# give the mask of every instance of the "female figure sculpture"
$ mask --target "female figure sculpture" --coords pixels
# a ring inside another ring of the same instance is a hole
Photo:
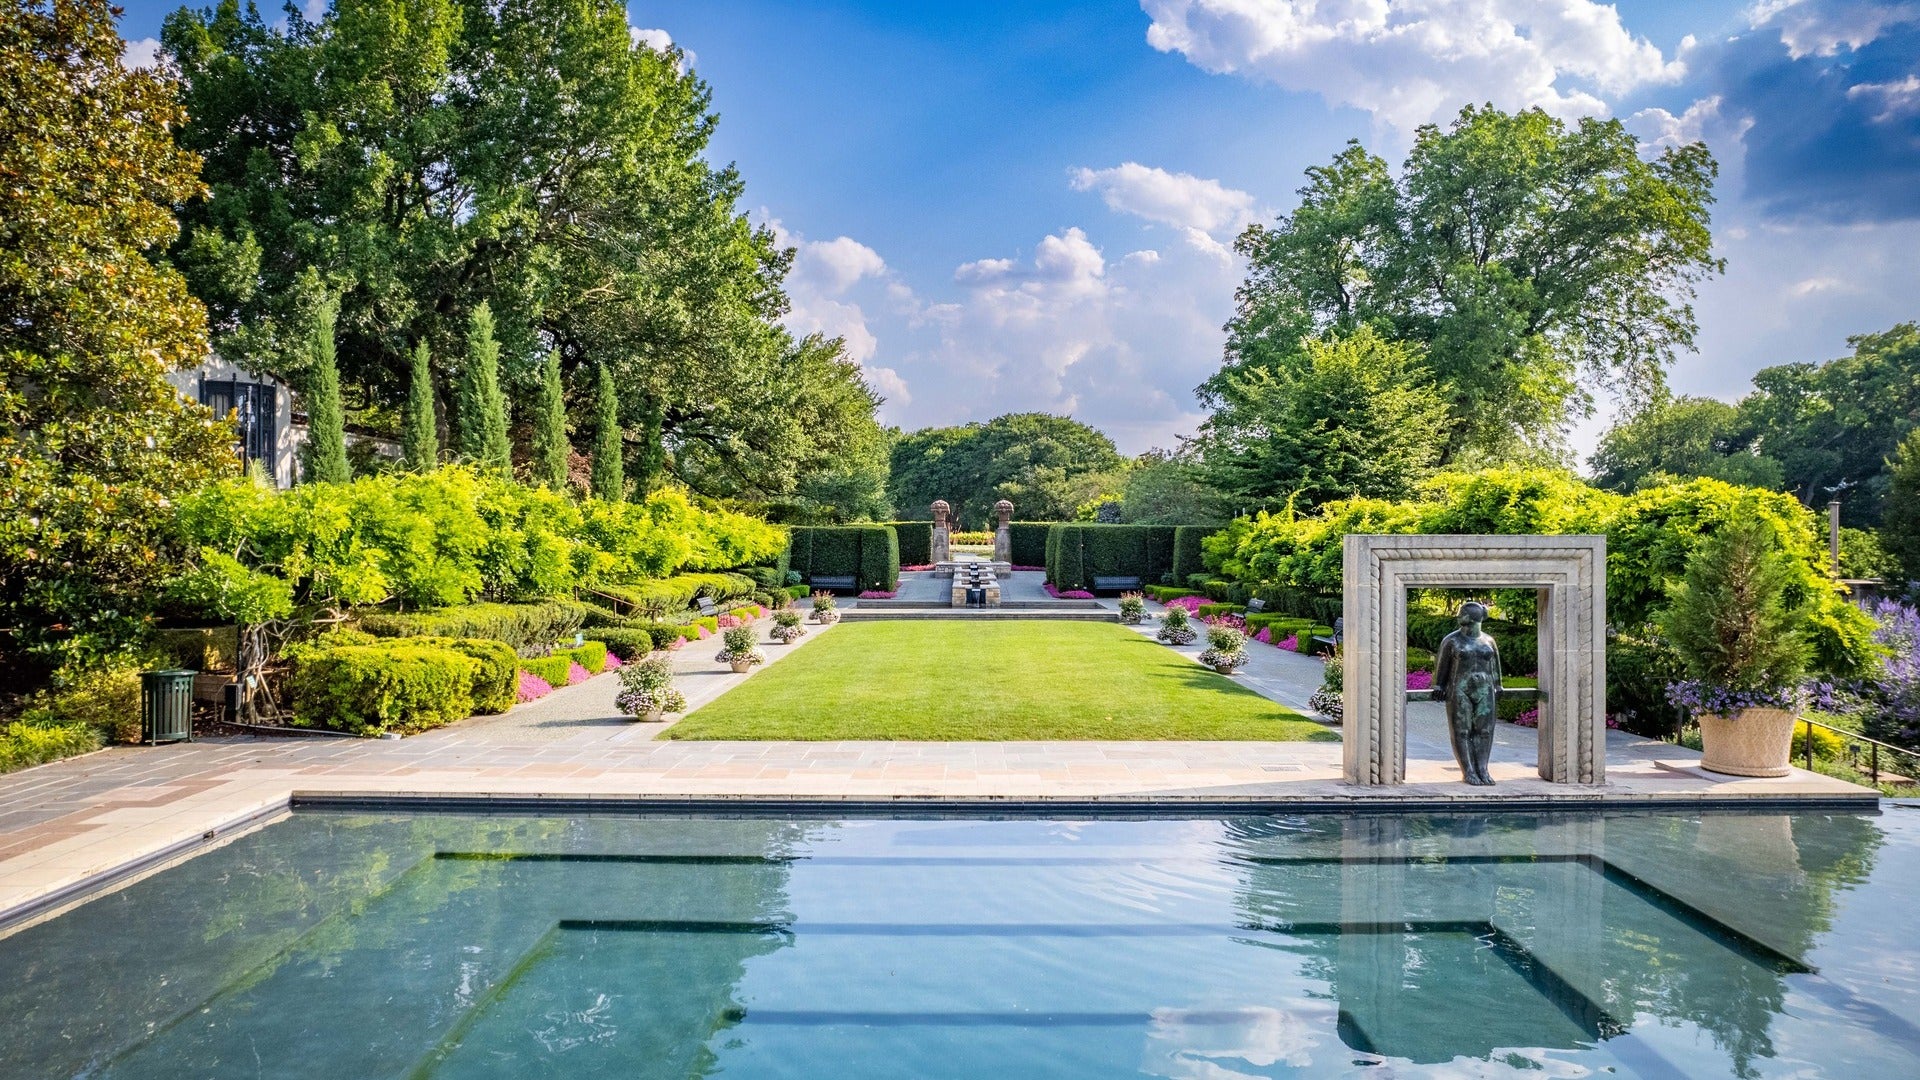
[[[1458,628],[1442,640],[1436,658],[1432,697],[1445,701],[1452,748],[1468,785],[1485,786],[1494,784],[1488,773],[1499,694],[1502,687],[1501,663],[1497,643],[1481,629],[1489,611],[1483,604],[1469,601],[1460,608]]]

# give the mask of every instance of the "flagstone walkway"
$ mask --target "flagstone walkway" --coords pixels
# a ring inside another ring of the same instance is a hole
[[[1575,804],[1642,804],[1653,800],[1871,798],[1873,793],[1806,771],[1770,781],[1704,774],[1690,750],[1614,733],[1608,744],[1609,784],[1597,789],[1545,784],[1532,773],[1532,732],[1502,724],[1493,772],[1500,785],[1478,790],[1459,785],[1436,706],[1419,706],[1410,720],[1409,783],[1396,789],[1360,789],[1340,783],[1340,744],[1235,742],[675,742],[654,738],[665,725],[634,724],[611,708],[618,677],[608,673],[497,717],[477,718],[404,740],[226,737],[158,747],[118,747],[0,777],[0,928],[39,913],[133,869],[182,855],[304,798],[419,796],[686,803],[869,804],[1016,808],[1052,804],[1074,814],[1106,807],[1259,811],[1328,806],[1445,805],[1480,808],[1555,800]],[[1242,683],[1301,711],[1321,672],[1318,661],[1257,644]],[[691,643],[676,654],[677,682],[696,707],[751,675],[732,675],[713,659],[718,640]],[[762,645],[771,663],[787,662],[832,628],[818,628],[792,646]]]

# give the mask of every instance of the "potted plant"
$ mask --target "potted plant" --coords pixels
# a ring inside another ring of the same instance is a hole
[[[1212,667],[1221,674],[1229,675],[1248,662],[1249,657],[1244,649],[1246,635],[1235,627],[1224,624],[1214,624],[1209,626],[1207,633],[1209,648],[1200,654],[1199,661]]]
[[[1668,698],[1698,722],[1703,746],[1702,768],[1742,776],[1784,776],[1790,772],[1789,753],[1811,648],[1803,631],[1805,597],[1796,596],[1793,556],[1783,549],[1770,523],[1752,518],[1723,528],[1696,552],[1682,581],[1669,586],[1670,603],[1656,621],[1687,676],[1669,687]]]
[[[1307,702],[1310,707],[1335,720],[1343,719],[1343,659],[1337,649],[1325,659],[1322,685],[1311,694]]]
[[[757,650],[754,631],[750,626],[741,626],[728,629],[723,636],[724,649],[715,657],[720,662],[729,664],[735,673],[746,673],[754,665],[765,662],[765,656]]]
[[[774,624],[770,631],[770,637],[773,641],[783,644],[788,644],[806,635],[799,612],[788,609],[775,611],[773,618]]]
[[[1142,622],[1145,616],[1145,599],[1143,594],[1138,592],[1126,592],[1119,599],[1119,610],[1121,622],[1128,624],[1138,624]]]
[[[822,590],[812,593],[812,620],[823,625],[832,624],[838,620],[839,616],[834,595],[830,592]]]
[[[1190,645],[1196,638],[1188,613],[1184,607],[1170,606],[1163,617],[1162,624],[1157,636],[1160,641],[1173,645]]]
[[[616,707],[623,713],[645,722],[659,722],[666,712],[681,712],[686,706],[684,695],[671,687],[672,672],[670,655],[664,652],[655,652],[618,669],[622,688],[615,700]]]

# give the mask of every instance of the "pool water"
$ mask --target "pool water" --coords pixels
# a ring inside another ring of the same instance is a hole
[[[1911,898],[1920,882],[1920,811],[1890,806],[1884,815],[1741,813],[1266,817],[1132,820],[818,819],[301,813],[0,942],[0,1076],[133,1078],[942,1077],[1712,1077],[1920,1077],[1920,971]]]

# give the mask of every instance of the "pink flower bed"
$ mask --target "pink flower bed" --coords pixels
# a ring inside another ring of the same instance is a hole
[[[703,623],[696,626],[697,632],[697,638],[703,640],[713,635]]]
[[[1270,627],[1263,626],[1258,632],[1253,635],[1252,640],[1265,644],[1275,644],[1272,639]]]
[[[1517,726],[1528,727],[1537,727],[1539,719],[1539,711],[1537,707],[1533,707],[1517,715],[1512,722]]]
[[[1245,634],[1248,628],[1243,615],[1228,613],[1208,617],[1205,621],[1208,626],[1223,626],[1238,630]]]
[[[611,671],[620,669],[625,665],[616,654],[609,652],[606,659],[605,670]]]
[[[1277,647],[1288,651],[1298,652],[1300,645],[1298,633],[1291,635],[1277,643]]]
[[[1198,607],[1208,602],[1204,597],[1196,596],[1186,596],[1172,599],[1166,602],[1165,607],[1180,607],[1186,609],[1190,617],[1197,614]]]
[[[667,647],[669,651],[676,651],[683,648],[686,644],[688,640],[683,637],[679,637],[674,639]]]
[[[1433,672],[1422,669],[1410,672],[1406,675],[1406,689],[1416,691],[1432,689],[1434,683]]]
[[[571,685],[586,681],[593,676],[587,669],[576,661],[570,663],[568,673],[568,684]]]
[[[916,564],[912,565],[902,565],[899,569],[904,572],[916,572],[929,571],[934,569],[934,564]]]
[[[1044,572],[1046,568],[1042,566],[1010,565],[1010,571],[1033,572]]]
[[[858,594],[858,599],[893,599],[897,595],[895,591],[881,590],[866,590]]]
[[[1093,593],[1083,590],[1070,590],[1064,591],[1060,590],[1053,583],[1047,582],[1044,587],[1046,592],[1055,599],[1094,599]]]
[[[516,700],[521,703],[528,703],[552,693],[553,689],[552,685],[533,673],[521,669]]]

